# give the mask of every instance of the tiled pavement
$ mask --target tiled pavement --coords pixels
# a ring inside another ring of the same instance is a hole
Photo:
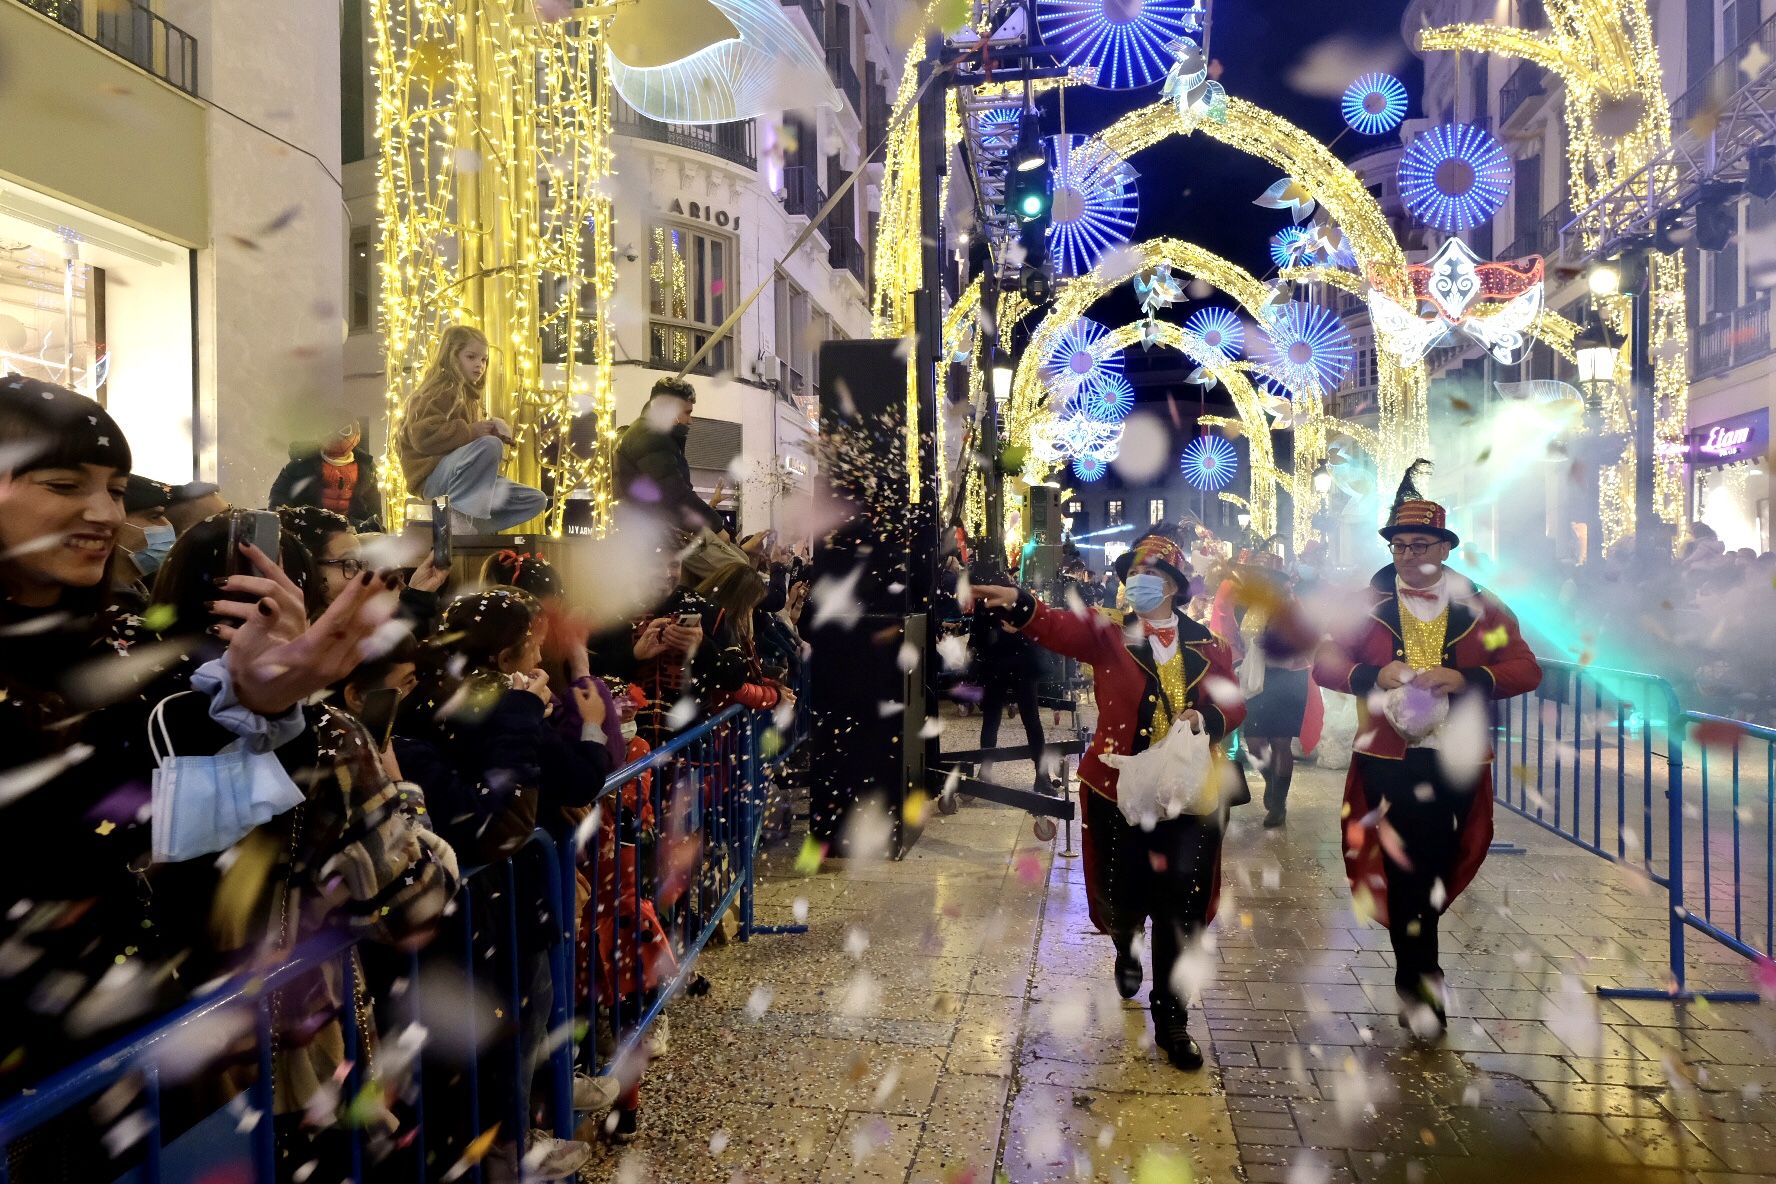
[[[923,839],[901,863],[829,864],[813,876],[796,875],[779,855],[759,893],[762,918],[783,918],[805,900],[812,932],[712,950],[702,964],[715,989],[672,1007],[671,1049],[648,1073],[642,1138],[625,1152],[602,1152],[587,1180],[969,1182],[1081,1179],[1166,1184],[1190,1178],[1312,1184],[1393,1179],[1429,1184],[1604,1180],[1729,1183],[1776,1178],[1776,1020],[1771,1006],[1600,1002],[1593,986],[1660,982],[1665,939],[1662,901],[1598,859],[1502,812],[1498,834],[1528,853],[1494,856],[1444,922],[1445,965],[1455,991],[1449,1035],[1436,1050],[1414,1048],[1394,1020],[1387,936],[1351,916],[1337,852],[1338,774],[1300,767],[1286,830],[1263,832],[1251,807],[1236,814],[1226,845],[1225,891],[1202,1003],[1191,1023],[1209,1049],[1210,1067],[1196,1076],[1174,1072],[1149,1045],[1144,993],[1125,1005],[1109,985],[1109,945],[1086,924],[1080,864],[1033,840],[1024,815],[972,802],[951,818],[931,813]],[[1746,964],[1693,937],[1691,984],[1744,987]],[[948,720],[949,746],[970,743],[975,721]],[[1016,785],[1029,767],[1005,766],[1000,779]]]

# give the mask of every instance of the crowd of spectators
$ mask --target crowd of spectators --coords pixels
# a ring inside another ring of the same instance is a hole
[[[604,931],[592,1002],[645,1001],[670,975],[676,939],[634,881],[617,883],[622,853],[652,841],[647,801],[629,800],[624,834],[588,823],[609,775],[733,702],[765,710],[791,707],[804,654],[798,624],[808,591],[806,563],[765,534],[725,544],[718,561],[689,587],[670,533],[655,550],[645,611],[619,620],[587,615],[562,569],[540,554],[499,551],[472,573],[439,570],[424,547],[357,529],[350,516],[312,501],[266,513],[227,505],[213,487],[170,488],[135,475],[125,434],[96,402],[52,384],[0,377],[0,740],[8,754],[0,786],[0,1005],[6,1018],[0,1088],[11,1095],[226,980],[340,935],[362,937],[348,977],[334,963],[276,994],[273,1033],[278,1165],[282,1179],[345,1179],[347,1113],[385,1165],[413,1156],[409,1094],[422,1073],[452,1088],[428,1091],[427,1178],[443,1178],[465,1156],[496,1178],[561,1178],[589,1155],[586,1145],[545,1137],[549,1099],[532,1085],[551,1041],[547,934],[560,931],[559,902],[537,869],[515,858],[516,909],[497,901],[506,881],[465,872],[519,852],[537,829],[582,844],[579,931]],[[414,950],[423,965],[446,970],[468,960],[522,968],[518,1013],[465,995],[462,1021],[512,1052],[480,1056],[481,1128],[469,1128],[467,1063],[376,1053],[420,1030],[402,999]],[[134,1097],[76,1110],[9,1149],[9,1179],[112,1179],[129,1165]],[[574,1107],[606,1114],[599,1128],[616,1140],[634,1134],[640,1103],[638,1069],[617,1077],[576,1074]],[[182,1082],[193,1100],[251,1073],[254,1062],[220,1038]],[[371,1097],[342,1097],[345,1024],[353,1024],[364,1065],[405,1066],[410,1080],[378,1079]],[[576,1065],[591,1071],[619,1037],[606,1010],[594,1010]],[[643,928],[644,966],[623,966],[613,929]],[[492,1120],[523,1099],[523,1127]],[[162,1099],[161,1120],[176,1126],[180,1105]],[[353,455],[355,439],[331,444],[332,460]],[[473,927],[445,923],[466,902]],[[588,880],[596,843],[603,882]]]

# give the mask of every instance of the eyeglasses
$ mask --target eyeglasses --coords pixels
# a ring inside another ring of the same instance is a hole
[[[1444,545],[1438,542],[1416,542],[1412,543],[1389,543],[1389,550],[1396,556],[1409,555],[1415,557],[1422,557],[1435,547]]]
[[[331,566],[338,567],[343,575],[348,579],[356,576],[369,569],[369,565],[355,556],[341,559],[317,561],[319,566]]]

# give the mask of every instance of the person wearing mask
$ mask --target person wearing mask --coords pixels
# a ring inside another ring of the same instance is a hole
[[[1203,1066],[1202,1052],[1187,1030],[1186,1001],[1175,991],[1173,970],[1186,948],[1213,919],[1218,899],[1222,829],[1220,817],[1183,814],[1146,828],[1129,823],[1116,805],[1118,771],[1102,758],[1141,752],[1181,726],[1218,740],[1244,719],[1227,648],[1206,630],[1179,612],[1179,599],[1188,595],[1187,556],[1175,528],[1160,525],[1143,534],[1116,563],[1132,612],[1120,622],[1042,604],[1025,592],[1009,586],[976,586],[974,596],[1037,644],[1091,666],[1099,712],[1097,729],[1079,769],[1084,810],[1082,844],[1089,915],[1095,927],[1111,936],[1116,950],[1115,979],[1122,998],[1132,998],[1141,987],[1141,965],[1133,947],[1150,916],[1153,922],[1151,1011],[1157,1044],[1175,1067],[1191,1072]]]
[[[326,508],[285,506],[277,510],[284,533],[299,542],[312,558],[319,578],[318,588],[321,604],[329,603],[362,574],[372,569],[365,556],[362,538],[347,517]],[[439,595],[449,577],[449,570],[436,568],[429,552],[404,583],[397,572],[378,572],[385,583],[394,580],[399,592],[401,616],[409,623],[414,635],[423,638],[431,633],[440,613]]]
[[[277,510],[287,506],[323,508],[344,516],[357,530],[379,530],[383,504],[373,456],[361,446],[361,427],[354,421],[335,431],[321,444],[294,443],[289,450],[290,460],[274,480],[267,505]]]
[[[125,515],[118,537],[120,547],[137,580],[149,584],[171,550],[176,537],[176,531],[167,513],[173,497],[171,488],[165,484],[132,474],[128,479],[123,500]]]
[[[451,530],[458,533],[499,531],[528,521],[545,511],[548,498],[540,491],[499,476],[504,447],[515,443],[510,428],[501,419],[485,417],[483,404],[489,360],[488,341],[479,330],[458,324],[443,332],[427,373],[405,402],[394,445],[409,492],[424,499],[448,498]]]
[[[1420,494],[1415,477],[1430,466],[1421,459],[1410,466],[1400,484],[1386,525],[1380,531],[1394,558],[1369,581],[1367,615],[1320,646],[1312,667],[1319,686],[1356,696],[1359,722],[1339,826],[1347,873],[1360,914],[1372,915],[1387,926],[1393,948],[1400,1021],[1421,1037],[1439,1037],[1446,1028],[1443,973],[1438,954],[1438,918],[1474,878],[1488,851],[1492,830],[1489,704],[1536,690],[1542,670],[1503,603],[1445,564],[1459,537],[1446,527],[1445,508]],[[1438,757],[1445,723],[1463,719],[1485,730],[1486,762],[1465,778],[1454,776]],[[1458,710],[1463,701],[1485,705],[1478,717]],[[1389,827],[1396,841],[1383,845],[1381,826]],[[1361,829],[1360,841],[1349,836],[1346,827]]]
[[[619,441],[615,456],[615,476],[618,499],[663,517],[673,529],[694,534],[701,529],[722,533],[726,524],[719,512],[695,493],[685,452],[695,403],[695,389],[682,379],[667,377],[655,382],[640,415],[627,427]],[[722,500],[719,486],[714,501]]]

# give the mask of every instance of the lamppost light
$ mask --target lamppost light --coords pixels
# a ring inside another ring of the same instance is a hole
[[[1586,277],[1588,289],[1593,296],[1601,297],[1617,295],[1621,290],[1621,272],[1615,265],[1610,263],[1600,263],[1593,266],[1587,273]]]

